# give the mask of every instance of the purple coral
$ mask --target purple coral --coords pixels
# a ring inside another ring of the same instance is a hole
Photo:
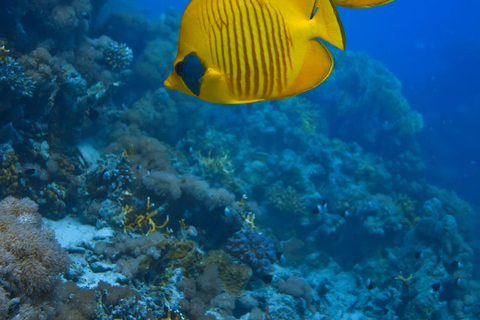
[[[275,248],[272,239],[260,233],[249,231],[239,231],[234,236],[229,239],[226,248],[227,252],[238,259],[251,267],[255,272],[260,274],[271,271],[272,267],[272,263],[274,263],[276,259]]]

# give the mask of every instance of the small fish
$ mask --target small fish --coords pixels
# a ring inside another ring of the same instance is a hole
[[[312,213],[313,214],[326,213],[328,208],[327,207],[327,203],[323,203],[325,204],[315,206]]]
[[[32,168],[31,168],[24,170],[24,173],[29,176],[34,176],[36,172],[36,169]]]
[[[441,288],[441,283],[435,283],[431,285],[431,287],[434,292],[438,292]]]
[[[463,266],[463,264],[459,261],[453,261],[450,265],[452,266],[450,267],[457,269],[461,269]]]
[[[255,160],[266,163],[269,159],[271,157],[268,153],[259,151],[252,153],[252,159]]]
[[[334,62],[330,52],[319,38],[343,50],[345,46],[344,30],[335,5],[350,7],[367,7],[379,5],[390,1],[368,0],[192,0],[183,14],[180,27],[178,49],[172,72],[163,84],[169,89],[174,89],[210,102],[225,104],[237,104],[287,98],[314,88],[328,78],[332,71]]]
[[[90,20],[91,18],[91,16],[89,12],[84,11],[82,12],[81,13],[82,17],[86,20]]]
[[[271,283],[273,279],[273,275],[267,274],[261,276],[261,280],[266,284],[270,284]]]
[[[368,290],[372,290],[374,288],[372,280],[369,278],[368,278],[365,284]]]
[[[461,277],[457,277],[454,282],[455,285],[457,286],[461,285],[462,281]]]
[[[279,260],[280,260],[283,254],[282,252],[278,252],[278,250],[275,254],[275,255],[278,261]]]

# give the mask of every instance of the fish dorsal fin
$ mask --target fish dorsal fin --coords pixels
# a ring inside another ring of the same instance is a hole
[[[381,5],[389,3],[395,1],[393,0],[334,0],[335,4],[351,8],[367,8]]]
[[[343,26],[339,17],[337,10],[333,1],[331,0],[315,0],[314,6],[312,10],[312,20],[315,26],[314,28],[315,32],[314,36],[322,39],[339,48],[343,50],[345,49],[345,36]]]
[[[299,9],[303,17],[307,19],[311,19],[313,16],[313,14],[316,10],[317,2],[320,0],[279,0],[282,1],[286,1],[283,3],[287,3],[292,4],[294,3],[295,7]]]
[[[309,41],[308,47],[305,56],[304,63],[301,70],[294,83],[288,89],[285,93],[285,98],[311,89],[317,86],[325,80],[326,80],[331,73],[333,68],[334,62],[333,58],[330,52],[325,46],[324,44],[317,39],[314,39]]]
[[[313,4],[313,6],[311,10],[310,19],[312,19],[316,13],[319,5],[319,0],[315,0]]]

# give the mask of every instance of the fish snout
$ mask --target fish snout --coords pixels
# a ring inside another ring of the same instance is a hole
[[[173,71],[169,76],[164,82],[164,86],[168,89],[174,89],[174,80]]]

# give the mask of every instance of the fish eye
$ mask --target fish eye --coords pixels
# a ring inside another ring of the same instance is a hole
[[[175,66],[175,71],[182,79],[184,83],[190,90],[194,95],[198,96],[200,93],[201,82],[205,71],[204,67],[200,60],[195,53],[191,53],[185,57],[183,61],[179,62]]]

